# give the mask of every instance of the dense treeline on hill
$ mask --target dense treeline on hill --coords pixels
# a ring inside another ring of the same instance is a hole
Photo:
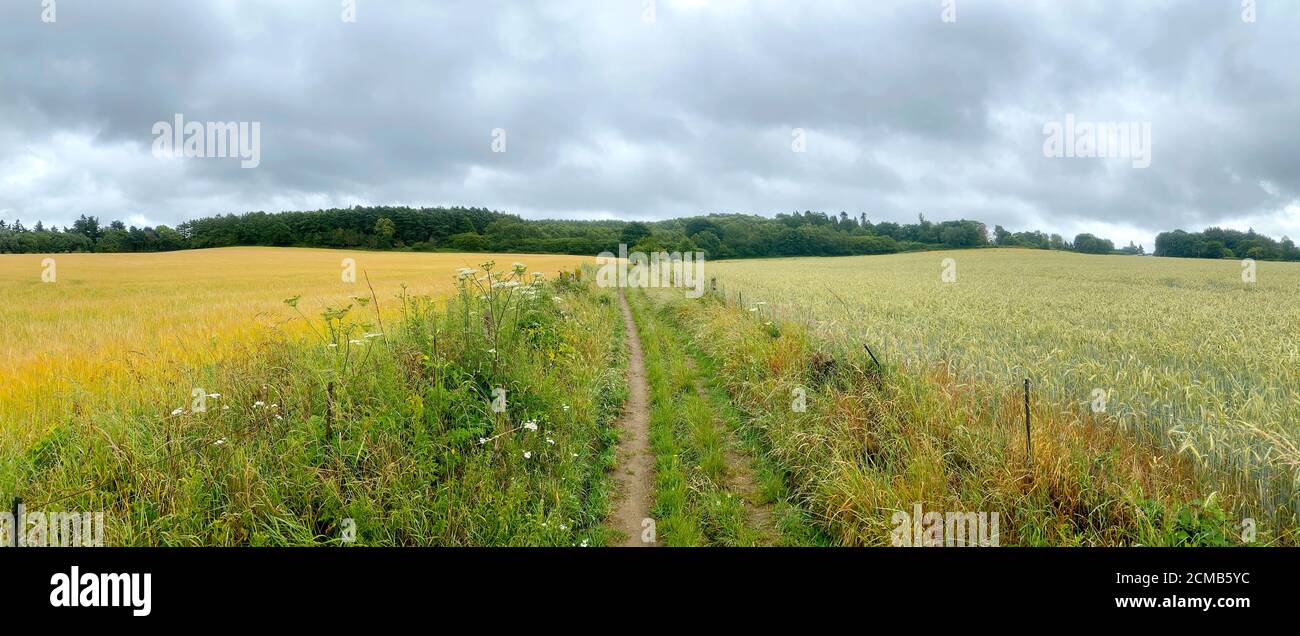
[[[176,227],[126,227],[120,220],[103,227],[97,218],[83,215],[69,228],[24,227],[19,220],[10,225],[0,220],[0,253],[145,252],[236,246],[283,246],[431,251],[596,254],[626,244],[634,251],[703,251],[711,258],[861,255],[923,250],[997,246],[1063,250],[1100,254],[1145,254],[1145,247],[1133,245],[1117,250],[1111,241],[1082,233],[1071,240],[1037,231],[1012,233],[997,225],[991,236],[985,224],[970,220],[932,222],[919,215],[917,223],[872,222],[864,215],[798,212],[770,217],[742,214],[714,214],[647,223],[618,221],[530,220],[482,208],[359,207],[299,212],[230,214],[188,221]],[[1278,242],[1256,234],[1214,228],[1193,235],[1180,231],[1159,235],[1156,255],[1216,258],[1247,257],[1268,260],[1300,260],[1300,254],[1288,238]]]
[[[1256,233],[1252,230],[1245,232],[1214,227],[1198,233],[1179,230],[1159,234],[1156,239],[1156,256],[1200,258],[1250,258],[1258,260],[1300,260],[1300,251],[1292,240],[1284,236],[1280,241]]]

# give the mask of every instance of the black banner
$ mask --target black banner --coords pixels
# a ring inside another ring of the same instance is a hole
[[[0,548],[0,591],[7,607],[41,619],[150,621],[163,624],[202,615],[231,618],[289,611],[309,622],[382,613],[385,617],[423,616],[432,611],[484,611],[494,616],[498,608],[550,607],[552,613],[577,603],[594,610],[630,598],[649,608],[683,599],[722,599],[793,611],[807,605],[860,607],[863,603],[891,611],[978,611],[1013,607],[1020,616],[1082,611],[1093,617],[1202,620],[1281,615],[1294,607],[1294,572],[1300,561],[1300,551],[1289,549],[1038,549],[1015,548],[769,549],[282,549],[260,548],[228,549]]]

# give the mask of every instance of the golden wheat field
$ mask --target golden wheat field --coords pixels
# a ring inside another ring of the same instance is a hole
[[[140,391],[141,385],[172,381],[196,365],[214,364],[260,339],[299,335],[305,327],[283,300],[301,294],[300,310],[313,318],[326,306],[347,305],[351,296],[371,297],[367,276],[381,307],[393,308],[395,293],[436,294],[453,289],[455,270],[493,260],[502,265],[523,261],[531,271],[549,274],[575,268],[585,257],[557,255],[406,253],[244,247],[147,254],[0,255],[0,431],[11,441],[20,441],[79,411],[109,407]],[[355,283],[344,282],[345,259],[353,259]]]
[[[733,299],[739,294],[752,309],[807,321],[833,342],[860,349],[865,342],[889,361],[911,364],[942,364],[957,375],[1018,391],[1024,378],[1032,378],[1037,396],[1068,408],[1095,413],[1141,438],[1194,458],[1204,469],[1230,479],[1279,506],[1294,505],[1300,477],[1300,428],[1295,420],[1300,397],[1300,264],[1256,262],[1254,282],[1244,281],[1242,261],[1099,256],[1033,250],[991,249],[861,257],[780,259],[710,263],[708,272]]]

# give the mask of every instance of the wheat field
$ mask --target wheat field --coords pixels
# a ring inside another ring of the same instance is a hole
[[[831,341],[858,350],[866,343],[887,361],[922,366],[941,364],[956,377],[977,380],[1014,395],[1026,377],[1033,381],[1035,398],[1103,419],[1142,440],[1193,458],[1208,476],[1259,497],[1269,509],[1293,510],[1300,481],[1300,430],[1295,417],[1300,400],[1300,264],[1256,262],[1253,283],[1245,280],[1243,262],[1087,255],[1031,250],[992,249],[862,257],[780,259],[710,263],[708,272],[732,299],[740,297],[751,310],[805,321]]]
[[[196,370],[245,353],[259,341],[299,335],[305,327],[282,301],[301,294],[300,310],[314,319],[324,307],[348,305],[352,296],[377,298],[381,307],[396,308],[395,294],[436,294],[453,290],[456,269],[494,260],[505,266],[524,260],[532,271],[549,274],[575,268],[585,257],[554,255],[365,252],[316,249],[242,247],[149,254],[0,255],[0,395],[0,439],[22,445],[52,425],[89,410],[109,410],[147,394],[177,393],[179,402],[192,386],[187,379]],[[344,269],[354,264],[355,282],[344,282]]]

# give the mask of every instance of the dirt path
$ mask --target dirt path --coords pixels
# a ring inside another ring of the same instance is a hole
[[[620,437],[616,478],[621,496],[611,519],[613,528],[627,535],[622,547],[648,547],[656,544],[643,541],[643,520],[648,519],[653,489],[653,457],[649,442],[649,406],[644,357],[637,327],[626,299],[620,289],[619,299],[624,319],[628,347],[630,353],[628,367],[628,400],[619,423]]]

